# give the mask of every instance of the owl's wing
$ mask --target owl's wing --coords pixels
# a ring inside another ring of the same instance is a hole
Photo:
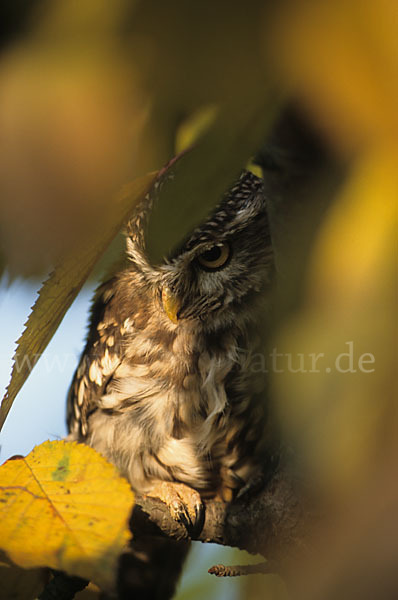
[[[100,399],[104,394],[117,368],[123,360],[124,350],[125,316],[115,309],[115,301],[116,277],[99,286],[92,309],[91,323],[86,345],[77,368],[68,394],[67,407],[67,422],[71,439],[84,440],[87,434],[88,426],[88,418],[98,407]]]

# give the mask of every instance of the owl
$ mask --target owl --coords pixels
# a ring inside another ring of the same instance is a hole
[[[262,179],[245,170],[205,222],[192,231],[176,250],[159,265],[151,264],[146,254],[145,241],[146,226],[162,183],[141,203],[126,228],[126,266],[98,288],[93,305],[87,342],[69,392],[67,417],[70,439],[89,444],[115,464],[137,493],[158,497],[165,502],[174,518],[182,521],[192,534],[203,518],[203,501],[207,498],[218,498],[229,502],[263,472],[269,446],[266,431],[267,414],[263,386],[264,375],[253,369],[253,358],[259,350],[262,316],[267,305],[273,272],[273,261]],[[158,596],[154,590],[141,597],[169,597],[174,585],[162,587],[157,576]]]

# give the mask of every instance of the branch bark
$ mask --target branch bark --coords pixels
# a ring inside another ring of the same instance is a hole
[[[229,504],[216,500],[210,500],[205,503],[206,514],[203,529],[196,539],[203,542],[211,542],[240,548],[252,553],[258,553],[273,560],[286,560],[286,552],[295,552],[304,547],[304,526],[309,510],[288,473],[281,468],[269,481],[263,490],[253,496],[249,494]],[[184,526],[173,519],[164,503],[157,499],[146,496],[137,496],[131,524],[133,535],[168,536],[178,540],[188,539],[188,534]]]

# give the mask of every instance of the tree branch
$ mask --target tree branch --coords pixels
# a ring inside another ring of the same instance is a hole
[[[206,501],[206,513],[203,529],[196,539],[202,541],[237,547],[253,553],[259,553],[274,560],[286,558],[286,550],[296,551],[303,546],[304,532],[304,522],[309,511],[297,490],[288,473],[281,469],[273,476],[264,489],[253,497],[249,494],[229,504],[216,500]],[[146,496],[137,496],[131,526],[136,537],[143,535],[168,536],[177,539],[188,539],[188,534],[184,526],[173,519],[164,503],[157,499]]]

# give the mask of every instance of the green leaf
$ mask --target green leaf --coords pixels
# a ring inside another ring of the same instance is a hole
[[[227,109],[221,110],[218,117],[212,126],[191,151],[180,158],[178,162],[178,175],[165,187],[160,200],[155,206],[148,225],[147,238],[147,250],[150,260],[155,264],[160,262],[185,236],[191,230],[207,217],[222,195],[233,182],[250,157],[258,150],[279,111],[281,104],[280,99],[265,89],[259,101],[248,100],[248,104],[243,106],[237,103]]]
[[[67,311],[85,282],[91,271],[139,200],[147,194],[156,177],[156,173],[150,173],[126,185],[115,199],[108,206],[97,232],[75,249],[61,261],[43,285],[26,324],[26,328],[17,343],[10,383],[8,387],[0,408],[0,430],[3,425],[14,400],[30,373],[56,331]]]

